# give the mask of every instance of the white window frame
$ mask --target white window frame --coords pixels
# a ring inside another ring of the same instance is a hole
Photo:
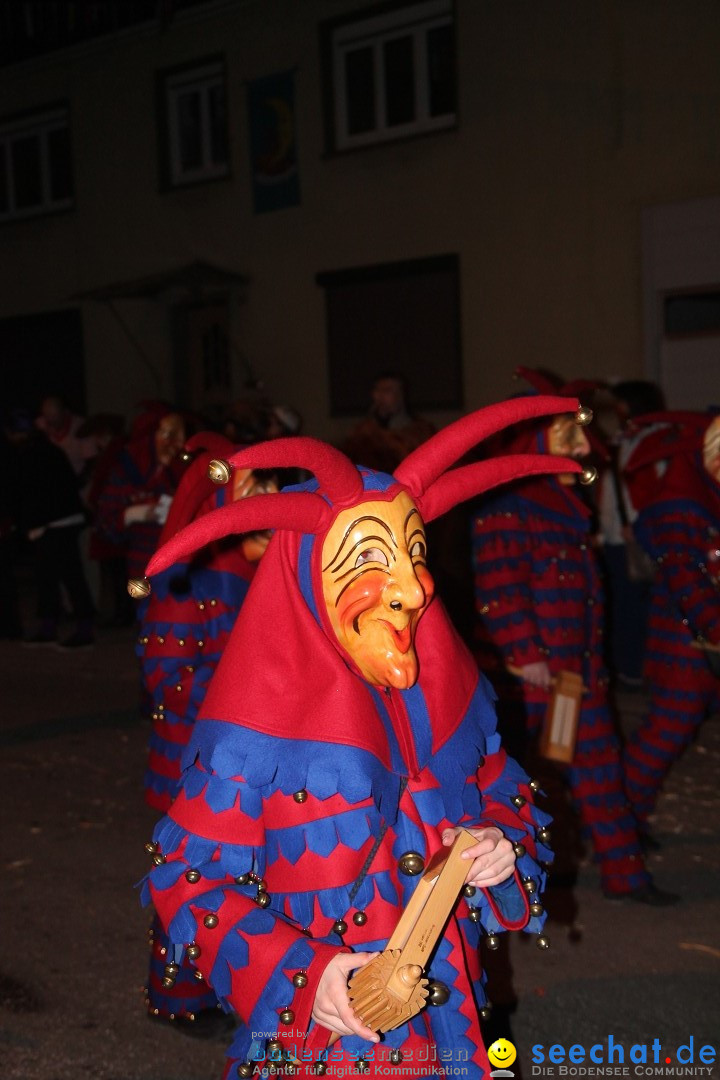
[[[335,108],[335,144],[338,151],[406,137],[419,133],[445,129],[456,124],[456,112],[434,117],[430,115],[429,86],[427,79],[426,31],[454,23],[453,0],[425,0],[425,2],[380,15],[337,27],[332,33],[332,64]],[[391,40],[409,36],[413,37],[416,115],[415,120],[407,124],[388,126],[386,121],[385,76],[383,61],[383,47]],[[373,48],[375,89],[375,129],[359,134],[349,134],[347,127],[347,104],[345,80],[345,58],[348,52],[367,46]]]
[[[211,129],[209,94],[214,87],[221,86],[226,90],[224,65],[221,61],[199,67],[165,75],[165,99],[169,146],[169,179],[172,186],[179,186],[205,180],[229,176],[229,145],[228,149],[228,160],[219,164],[212,160]],[[201,119],[202,165],[193,169],[182,168],[177,100],[180,95],[188,92],[196,92],[200,97]]]
[[[0,209],[0,221],[18,220],[72,208],[74,204],[74,195],[61,199],[53,198],[51,188],[50,159],[48,144],[48,135],[54,131],[69,128],[69,113],[67,108],[57,108],[45,112],[19,118],[13,121],[0,124],[0,144],[3,148],[8,206],[5,210]],[[18,208],[16,204],[17,196],[15,181],[12,165],[12,144],[32,136],[39,141],[41,182],[42,187],[41,202],[33,206]]]

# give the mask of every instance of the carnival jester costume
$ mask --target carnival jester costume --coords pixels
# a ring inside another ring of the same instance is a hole
[[[649,691],[649,706],[646,716],[631,735],[625,749],[626,787],[636,816],[646,826],[667,773],[693,739],[702,721],[720,709],[720,444],[720,418],[697,412],[667,412],[636,418],[633,426],[646,433],[627,462],[626,477],[639,515],[634,526],[637,538],[657,565],[653,583],[644,672]]]
[[[144,782],[146,803],[162,813],[167,812],[181,785],[181,760],[203,699],[268,541],[254,534],[211,544],[156,576],[151,596],[139,606],[140,631],[136,647],[152,726]],[[200,432],[186,442],[186,453],[195,455],[180,482],[160,537],[161,544],[206,512],[268,488],[268,481],[258,482],[251,470],[235,470],[231,482],[218,487],[207,474],[212,460],[236,450],[228,440],[212,432]],[[208,1010],[214,1010],[218,1000],[207,984],[200,985],[189,962],[182,963],[171,986],[165,975],[169,940],[156,917],[150,935],[151,959],[145,998],[150,1015],[176,1021],[193,1015],[193,1031],[197,1033]]]
[[[517,476],[559,469],[581,471],[575,462],[535,455],[512,456],[446,471],[475,443],[517,420],[576,409],[577,401],[552,397],[512,401],[472,414],[441,432],[405,460],[393,476],[356,467],[334,449],[311,438],[279,440],[243,451],[230,460],[235,469],[302,465],[316,476],[302,487],[216,510],[176,536],[148,564],[151,576],[214,538],[268,526],[276,529],[203,703],[189,743],[181,791],[148,847],[155,865],[145,886],[176,948],[166,970],[171,982],[183,953],[242,1023],[229,1052],[225,1077],[249,1077],[262,1062],[310,1075],[355,1070],[375,1075],[402,1061],[417,1075],[434,1076],[456,1066],[480,1079],[488,1070],[478,1014],[486,1005],[478,953],[481,934],[523,928],[535,932],[544,947],[542,904],[548,818],[531,804],[535,786],[499,746],[492,692],[433,594],[423,525],[467,497]],[[430,1006],[379,1040],[355,1018],[347,1000],[344,975],[384,948],[427,860],[452,839],[457,825],[475,831],[465,886],[429,963]],[[331,1033],[342,1038],[328,1050]]]
[[[590,510],[573,490],[574,474],[560,472],[554,476],[525,478],[483,504],[473,521],[473,559],[478,623],[476,656],[481,667],[489,676],[500,697],[499,712],[502,730],[520,745],[538,735],[548,708],[552,682],[563,670],[581,675],[583,687],[573,759],[566,769],[568,784],[599,869],[601,889],[608,898],[623,898],[658,906],[676,901],[677,897],[656,887],[646,866],[636,822],[625,793],[620,744],[610,706],[603,654],[604,599],[598,564],[592,542]],[[530,420],[513,437],[513,447],[584,459],[591,450],[590,440],[568,412],[550,418]],[[543,393],[549,382],[544,374],[522,368],[518,372]]]

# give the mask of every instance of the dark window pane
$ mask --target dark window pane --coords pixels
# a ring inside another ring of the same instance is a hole
[[[15,205],[18,210],[43,205],[43,196],[39,139],[37,135],[16,139],[11,145],[12,153],[12,164],[15,188]]]
[[[385,43],[383,50],[385,74],[386,120],[388,126],[394,126],[413,122],[416,117],[414,64],[413,51],[413,38],[406,36]]]
[[[369,47],[348,51],[345,57],[345,73],[348,135],[356,135],[375,130],[376,126],[376,115],[373,50]]]
[[[665,301],[665,333],[670,334],[720,332],[720,292],[669,297]]]
[[[50,179],[50,194],[53,201],[65,200],[72,197],[73,191],[70,145],[69,128],[61,128],[48,132],[47,139]]]
[[[428,30],[427,39],[429,101],[430,116],[440,116],[454,113],[456,109],[455,84],[455,64],[453,27],[448,25]]]
[[[182,172],[200,168],[203,164],[201,106],[199,94],[195,91],[188,91],[177,95],[176,101],[180,163]]]
[[[217,85],[209,88],[208,95],[208,103],[210,119],[210,136],[212,163],[218,165],[226,164],[228,160],[225,90],[224,85]]]
[[[203,367],[203,387],[205,391],[219,388],[227,389],[230,385],[230,373],[228,339],[222,326],[215,324],[206,331],[202,337]]]
[[[455,255],[373,267],[366,267],[319,275],[316,281],[326,289],[328,358],[332,415],[360,414],[368,407],[373,379],[384,372],[392,371],[404,374],[410,388],[411,406],[417,409],[459,408],[462,404],[462,372],[459,307],[459,261]]]
[[[7,213],[8,209],[7,168],[7,150],[5,144],[0,144],[0,213]]]

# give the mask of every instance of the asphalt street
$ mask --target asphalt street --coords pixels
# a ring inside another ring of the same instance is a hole
[[[142,997],[148,958],[146,939],[149,915],[141,909],[136,884],[148,867],[143,845],[153,829],[154,815],[143,803],[142,782],[148,728],[137,716],[138,673],[133,652],[134,630],[103,630],[94,649],[73,653],[0,641],[0,739],[3,745],[2,830],[2,954],[0,958],[0,1078],[15,1080],[220,1080],[224,1046],[191,1038],[146,1017]],[[507,1007],[507,1027],[502,1031],[517,1047],[514,1076],[593,1076],[590,1047],[606,1061],[608,1045],[616,1045],[609,1062],[630,1067],[627,1076],[718,1075],[720,1069],[701,1048],[720,1045],[720,727],[712,719],[674,770],[659,805],[654,828],[663,846],[649,860],[658,885],[682,894],[680,905],[661,909],[603,899],[596,869],[582,847],[561,781],[546,765],[541,776],[557,819],[552,833],[559,864],[546,897],[551,948],[541,952],[528,936],[516,935],[492,958],[491,989],[496,1000]],[[641,693],[620,698],[622,729],[638,722],[645,702]],[[586,1054],[581,1064],[558,1063],[573,1044]],[[649,1065],[638,1064],[644,1046]],[[551,1045],[557,1060],[547,1064]]]

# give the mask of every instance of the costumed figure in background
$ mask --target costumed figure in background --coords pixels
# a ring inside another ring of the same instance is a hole
[[[128,573],[133,577],[141,575],[148,560],[156,549],[171,501],[185,466],[180,457],[187,434],[184,417],[163,402],[148,404],[145,412],[135,421],[128,444],[120,453],[96,498],[96,525],[98,530],[126,550]]]
[[[641,688],[645,643],[650,602],[650,583],[654,575],[652,563],[634,538],[632,526],[637,514],[622,476],[622,469],[644,434],[633,426],[633,418],[665,408],[661,390],[655,383],[644,380],[631,380],[615,384],[610,388],[617,427],[608,439],[610,459],[601,476],[598,495],[598,512],[601,537],[601,556],[604,567],[607,592],[607,650],[609,667],[619,686],[626,689]]]
[[[625,476],[638,513],[634,534],[657,565],[653,584],[644,673],[650,697],[647,716],[629,737],[625,752],[626,789],[637,818],[645,830],[665,775],[695,735],[702,720],[720,710],[720,418],[704,413],[662,412],[635,420],[637,429],[650,429],[626,464]]]
[[[337,450],[312,438],[281,439],[241,451],[230,460],[234,469],[303,466],[316,478],[296,488],[221,507],[182,531],[155,555],[146,572],[152,577],[211,541],[258,528],[275,529],[192,730],[180,793],[148,845],[154,866],[144,888],[174,943],[165,975],[171,981],[185,955],[240,1022],[224,1075],[232,1080],[291,1057],[290,1071],[320,1076],[329,1067],[378,1075],[403,1060],[416,1076],[435,1075],[459,1060],[471,1077],[482,1078],[488,1070],[478,1011],[487,1010],[478,950],[483,930],[494,948],[500,929],[527,929],[546,948],[540,892],[544,884],[549,818],[532,804],[537,785],[501,749],[491,691],[436,598],[426,562],[425,524],[479,491],[535,471],[580,471],[576,462],[535,455],[516,456],[450,469],[471,446],[513,422],[577,408],[577,400],[538,397],[495,405],[452,424],[407,458],[393,476],[356,467]],[[385,947],[428,859],[454,842],[458,826],[471,830],[476,842],[468,849],[466,883],[426,968],[430,1006],[379,1039],[350,1008],[346,978]]]
[[[152,729],[145,782],[146,803],[165,814],[180,788],[180,758],[190,738],[197,712],[245,598],[256,567],[269,541],[269,533],[254,533],[209,545],[155,577],[152,594],[139,605],[140,631],[136,651],[141,664],[144,689],[151,711]],[[195,455],[180,482],[160,537],[161,545],[202,514],[241,498],[277,489],[272,479],[259,479],[249,470],[234,470],[230,484],[220,461],[236,449],[228,440],[212,432],[202,432],[189,439],[185,452]],[[180,966],[170,987],[165,974],[169,942],[156,917],[150,932],[151,959],[146,1001],[151,1016],[175,1021],[177,1028],[202,1037],[228,1025],[224,1013],[218,1014],[218,999],[204,982],[201,986],[188,962]]]
[[[612,898],[627,897],[656,906],[677,901],[677,897],[656,888],[646,868],[635,821],[625,796],[620,747],[608,701],[608,682],[603,659],[603,595],[597,562],[590,535],[590,509],[572,490],[576,474],[561,469],[556,476],[526,479],[483,505],[473,522],[473,555],[478,623],[476,657],[500,696],[499,716],[503,737],[523,758],[527,741],[539,734],[550,700],[553,679],[563,670],[581,675],[583,687],[574,756],[566,774],[584,831],[588,834],[599,866],[603,893]],[[511,449],[583,459],[591,452],[588,439],[575,417],[567,409],[546,420],[531,422],[512,440]],[[547,393],[552,383],[541,373],[518,369],[540,392]],[[573,383],[561,389],[571,394]]]
[[[126,535],[111,535],[97,525],[98,503],[113,470],[128,441],[125,431],[125,419],[118,414],[100,413],[88,418],[79,430],[79,435],[92,437],[97,448],[97,455],[93,461],[86,492],[86,501],[90,516],[88,555],[98,566],[98,605],[102,626],[131,626],[136,619],[133,604],[127,593]]]

